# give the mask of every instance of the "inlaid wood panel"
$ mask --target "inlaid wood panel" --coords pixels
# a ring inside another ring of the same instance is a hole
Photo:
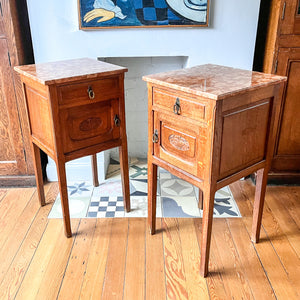
[[[241,107],[235,110],[223,114],[223,129],[221,151],[221,159],[219,175],[219,179],[223,178],[261,161],[265,158],[266,144],[266,138],[268,131],[268,125],[271,101],[269,98],[245,107]]]
[[[95,103],[73,107],[61,110],[60,113],[60,119],[62,123],[67,125],[62,128],[63,144],[64,152],[67,153],[79,149],[114,139],[118,139],[120,136],[120,127],[116,125],[114,119],[117,115],[119,119],[119,105],[118,100],[104,101],[99,106],[99,103]]]
[[[157,130],[158,136],[158,142],[154,144],[154,155],[161,159],[162,159],[171,164],[181,168],[193,175],[203,177],[204,158],[205,146],[207,142],[206,135],[206,129],[189,122],[185,122],[184,119],[180,119],[180,123],[176,118],[158,112],[154,112],[154,131]]]

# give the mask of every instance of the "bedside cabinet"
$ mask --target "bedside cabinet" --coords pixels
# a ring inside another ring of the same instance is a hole
[[[157,176],[157,165],[200,188],[199,205],[203,212],[200,272],[203,276],[207,276],[215,191],[233,182],[258,170],[253,220],[252,240],[256,242],[259,237],[267,176],[273,152],[281,102],[280,93],[286,78],[282,77],[209,64],[192,68],[146,76],[142,79],[148,82],[148,116],[149,124],[148,157],[148,221],[151,234],[155,234],[156,202]]]
[[[98,179],[96,159],[96,153],[114,147],[119,147],[124,205],[126,210],[130,212],[130,201],[128,163],[127,142],[125,116],[124,91],[124,73],[128,69],[91,59],[87,58],[15,67],[21,77],[30,126],[32,147],[34,155],[36,182],[41,205],[45,204],[39,149],[41,149],[46,153],[56,162],[66,236],[71,237],[71,233],[65,163],[71,160],[92,154],[92,165],[94,185],[98,186]]]

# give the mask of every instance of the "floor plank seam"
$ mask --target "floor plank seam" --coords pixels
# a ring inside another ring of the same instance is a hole
[[[255,251],[260,263],[263,270],[267,279],[272,290],[276,300],[278,300],[278,298],[274,289],[270,280],[268,276],[268,274],[261,260],[261,259],[257,250],[254,242],[252,242],[252,245]]]
[[[160,231],[162,241],[163,253],[164,269],[165,286],[166,298],[166,300],[168,299],[167,281],[166,268],[165,249],[165,244],[163,234],[163,229],[164,231],[163,224],[163,218],[160,218],[160,221],[161,225],[160,223],[161,233]],[[157,220],[156,221],[157,223]]]
[[[59,295],[60,294],[63,283],[67,269],[69,264],[72,251],[76,240],[78,235],[77,234],[79,228],[82,220],[81,218],[78,223],[78,224],[75,237],[73,241],[72,246],[70,250],[69,256],[67,261],[63,275],[61,281],[60,286],[58,290],[57,297],[56,299],[58,299]]]
[[[228,229],[228,230],[230,234],[231,239],[233,243],[234,247],[235,250],[239,260],[240,261],[241,269],[243,272],[243,274],[247,282],[247,284],[251,292],[253,299],[255,299],[247,274],[245,271],[245,269],[242,263],[242,261],[238,250],[233,236],[228,223],[228,219],[227,218],[225,219]],[[249,237],[249,243],[251,243],[251,239]]]
[[[124,295],[126,280],[126,273],[127,261],[127,257],[128,243],[129,227],[130,226],[129,223],[130,223],[128,218],[127,223],[127,230],[126,243],[125,258],[124,274],[123,284],[123,288],[122,299],[124,299]]]
[[[39,246],[44,235],[49,223],[49,220],[47,220],[47,224],[46,225],[39,241],[31,258],[27,268],[23,276],[22,281],[21,281],[17,290],[14,296],[14,300],[16,298],[18,294],[24,280],[28,271],[33,260],[37,250]],[[43,208],[41,206],[38,211],[39,211]],[[30,229],[32,225],[31,223],[30,227]]]
[[[7,273],[14,261],[17,255],[20,250],[21,246],[23,245],[24,241],[27,236],[30,229],[38,213],[41,208],[40,206],[39,208],[35,214],[33,219],[22,240],[18,248],[9,265],[5,273],[3,276],[2,280],[0,282],[0,287],[4,280]],[[22,214],[26,208],[33,199],[34,195],[36,192],[35,190],[31,196],[29,200],[26,205],[22,211],[23,212],[19,215],[23,215]],[[12,230],[16,228],[17,223],[16,223]],[[2,244],[5,244],[7,240],[7,238],[4,243]]]
[[[106,258],[105,266],[104,277],[102,285],[101,296],[99,298],[101,299],[103,294],[105,282],[105,280],[107,272],[107,264],[108,258],[107,260]],[[110,232],[109,241],[107,253],[107,259],[108,257],[108,255],[110,251],[111,244],[111,240],[113,224],[113,218],[111,221]]]

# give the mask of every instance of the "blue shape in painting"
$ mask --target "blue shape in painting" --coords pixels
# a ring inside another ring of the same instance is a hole
[[[197,17],[201,10],[206,12],[207,8],[207,0],[123,0],[80,0],[80,11],[82,27],[107,27],[153,25],[197,25],[202,24],[206,21],[201,21],[204,17]]]

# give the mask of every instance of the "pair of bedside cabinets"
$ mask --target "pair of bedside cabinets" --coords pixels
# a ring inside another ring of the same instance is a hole
[[[258,242],[268,173],[273,152],[281,102],[280,94],[286,77],[277,76],[213,65],[204,65],[192,68],[146,76],[142,79],[147,80],[148,88],[148,220],[151,234],[155,234],[157,174],[157,166],[159,166],[200,188],[199,206],[203,211],[200,272],[203,276],[207,275],[215,193],[218,189],[252,173],[257,171],[257,179],[253,220],[252,241]],[[41,205],[45,204],[39,149],[43,150],[56,162],[63,212],[66,237],[71,237],[70,220],[66,180],[65,163],[70,160],[88,155],[92,155],[92,168],[94,176],[94,184],[97,185],[97,174],[96,153],[114,147],[119,147],[124,205],[126,210],[130,212],[130,199],[124,93],[124,78],[125,68],[89,59],[79,59],[58,62],[16,67],[21,76],[30,126],[38,193]]]

